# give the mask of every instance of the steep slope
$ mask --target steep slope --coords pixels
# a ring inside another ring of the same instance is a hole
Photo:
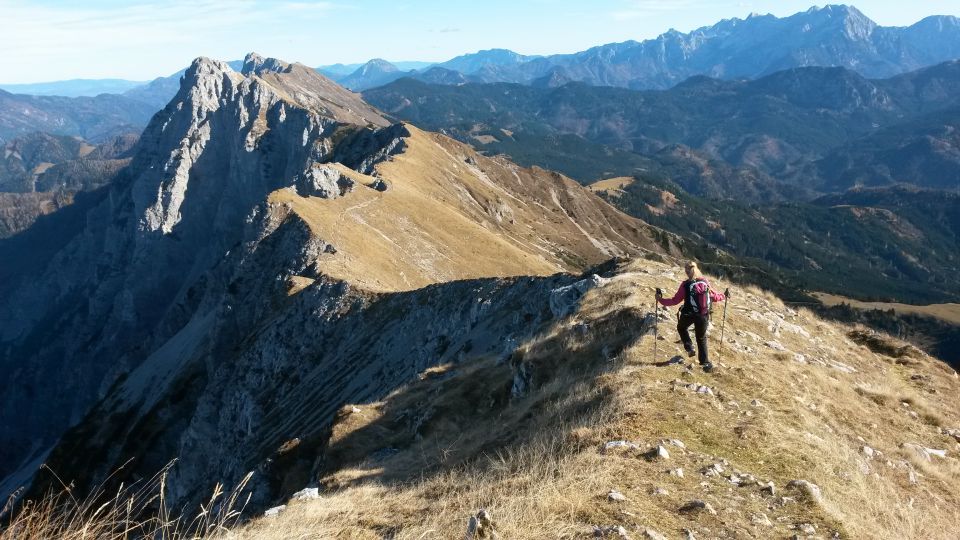
[[[278,414],[275,396],[309,391],[319,415],[299,426],[311,434],[322,434],[330,419],[321,413],[359,395],[378,399],[443,356],[438,349],[480,347],[482,329],[475,326],[487,308],[472,296],[477,287],[540,289],[572,280],[568,275],[532,280],[447,283],[456,280],[547,274],[583,268],[613,256],[662,251],[646,224],[618,212],[567,177],[482,157],[451,139],[390,122],[361,99],[308,67],[250,54],[239,74],[220,62],[199,58],[186,73],[178,96],[150,122],[128,168],[106,188],[0,246],[0,257],[12,262],[0,269],[0,357],[9,376],[0,409],[5,488],[16,488],[44,459],[84,489],[132,457],[136,459],[116,480],[143,475],[176,456],[188,454],[171,485],[173,501],[193,504],[218,476],[233,478],[265,463],[263,452],[289,433],[274,433],[266,415]],[[506,307],[485,325],[507,324],[525,336],[542,314],[506,319]],[[242,448],[220,453],[211,432],[245,434]],[[436,326],[433,349],[410,337],[417,328]],[[432,305],[420,320],[397,321],[397,315],[417,313],[423,301]],[[239,375],[252,378],[233,389],[218,380]],[[260,500],[269,500],[278,487],[261,484]],[[77,424],[54,449],[50,446],[71,424]],[[198,444],[210,450],[195,454],[188,450]],[[37,403],[24,413],[22,403]]]
[[[460,537],[473,520],[494,528],[502,538],[745,538],[818,537],[908,539],[952,537],[957,525],[960,425],[957,372],[902,342],[855,327],[822,321],[806,310],[795,311],[757,289],[735,290],[723,330],[724,348],[717,373],[708,375],[685,363],[669,313],[663,312],[655,340],[651,292],[681,279],[674,267],[643,260],[621,265],[584,296],[567,315],[548,322],[532,339],[518,342],[509,353],[425,370],[419,379],[383,400],[351,402],[340,410],[328,443],[318,448],[293,440],[275,460],[276,469],[288,471],[292,491],[315,479],[295,473],[297,460],[316,460],[318,495],[303,492],[272,516],[259,519],[236,532],[240,538],[338,537],[415,539]],[[716,305],[710,342],[718,359],[720,314]],[[484,509],[494,523],[470,519]],[[730,285],[714,279],[717,288]]]

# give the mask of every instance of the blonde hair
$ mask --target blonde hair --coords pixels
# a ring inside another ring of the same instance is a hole
[[[701,276],[700,270],[696,262],[697,261],[688,261],[685,266],[685,271],[689,279],[694,279]]]

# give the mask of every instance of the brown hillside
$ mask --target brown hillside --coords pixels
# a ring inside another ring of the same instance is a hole
[[[316,500],[292,500],[278,515],[257,520],[237,532],[237,538],[351,538],[440,539],[464,537],[469,518],[485,508],[501,538],[814,538],[949,539],[960,531],[960,429],[958,375],[944,364],[903,343],[859,328],[819,320],[809,311],[794,311],[756,288],[736,292],[727,314],[723,359],[714,375],[689,366],[680,351],[670,314],[662,315],[658,355],[655,359],[650,297],[653,287],[675,283],[679,276],[672,267],[636,260],[586,295],[575,313],[520,347],[507,362],[489,361],[430,369],[383,401],[345,406],[322,458],[327,469]],[[720,329],[714,325],[710,340],[717,361]],[[698,510],[692,501],[708,503]]]
[[[319,264],[325,274],[377,291],[410,290],[434,283],[470,278],[521,275],[544,275],[564,271],[577,271],[616,256],[627,256],[660,249],[650,239],[650,226],[625,215],[567,177],[538,168],[524,169],[504,159],[483,157],[468,146],[443,136],[405,125],[411,136],[404,138],[404,151],[376,167],[376,177],[364,175],[336,163],[337,170],[357,183],[354,190],[337,199],[299,196],[295,188],[280,189],[269,196],[272,203],[287,205],[310,225],[312,231],[336,248],[335,256],[321,258]],[[371,187],[380,180],[388,186],[384,192]]]

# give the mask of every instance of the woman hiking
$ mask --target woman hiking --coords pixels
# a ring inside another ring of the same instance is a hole
[[[711,303],[725,301],[729,296],[729,290],[724,293],[714,292],[710,287],[709,283],[701,274],[696,262],[690,261],[685,266],[685,271],[688,279],[682,282],[673,298],[667,299],[663,298],[661,290],[657,288],[656,295],[657,302],[664,306],[672,306],[684,302],[679,314],[677,329],[684,347],[690,358],[695,354],[688,329],[692,325],[694,326],[699,362],[704,371],[709,373],[713,370],[713,366],[709,360],[706,334],[709,322],[710,310]]]

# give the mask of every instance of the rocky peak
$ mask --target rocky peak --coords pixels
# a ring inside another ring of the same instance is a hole
[[[266,58],[266,59],[254,52],[250,52],[246,56],[243,63],[243,67],[241,73],[246,76],[254,75],[258,75],[264,72],[273,72],[280,73],[290,71],[291,65],[275,58]]]
[[[839,25],[844,37],[852,41],[867,41],[877,27],[876,23],[853,6],[841,5],[828,5],[822,8],[812,8],[807,13],[808,24],[821,25],[825,27],[834,27]]]
[[[395,72],[399,71],[399,68],[384,59],[377,58],[369,61],[358,69],[358,72],[365,75],[378,72]]]

